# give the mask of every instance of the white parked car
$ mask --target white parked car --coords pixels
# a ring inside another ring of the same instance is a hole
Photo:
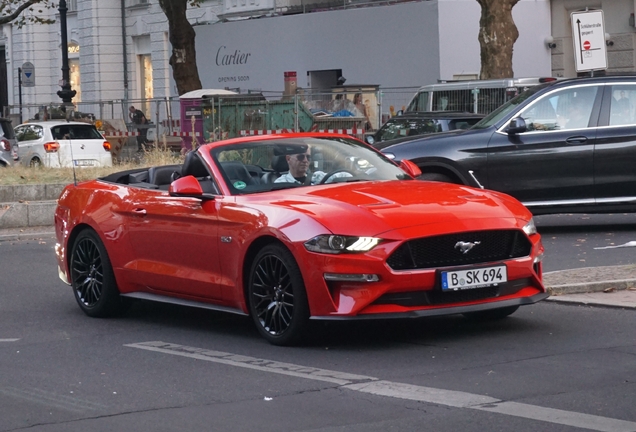
[[[20,163],[26,166],[43,166],[56,168],[63,167],[95,167],[112,166],[111,145],[100,133],[94,125],[81,122],[68,122],[64,120],[55,120],[51,121],[37,121],[21,124],[15,128],[15,134],[19,144],[18,148]]]

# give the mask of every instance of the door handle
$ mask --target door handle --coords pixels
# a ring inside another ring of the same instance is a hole
[[[574,144],[583,143],[587,141],[587,137],[583,136],[577,136],[573,137],[570,137],[566,139],[566,143],[570,144]]]
[[[141,208],[135,208],[137,209],[133,209],[133,213],[137,215],[143,216],[147,214],[147,211],[145,209]]]

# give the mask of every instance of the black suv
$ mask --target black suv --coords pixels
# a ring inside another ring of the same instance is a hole
[[[431,112],[407,112],[401,115],[390,118],[380,129],[373,134],[365,136],[365,141],[371,145],[381,142],[400,139],[414,136],[442,132],[459,129],[467,129],[482,119],[485,115],[464,112],[444,111],[433,111]]]
[[[376,144],[377,148],[395,160],[410,159],[422,169],[422,179],[451,182],[502,191],[519,199],[535,214],[570,212],[593,212],[636,211],[636,76],[605,76],[599,77],[569,79],[532,87],[490,114],[471,129],[418,137],[392,145]]]

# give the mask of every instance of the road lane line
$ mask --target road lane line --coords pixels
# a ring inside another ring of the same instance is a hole
[[[376,395],[443,405],[460,408],[467,408],[536,420],[597,431],[608,432],[636,432],[636,423],[632,422],[581,413],[561,410],[514,402],[507,402],[486,396],[462,392],[384,381],[367,382],[343,386],[343,388]]]
[[[387,381],[372,377],[267,360],[224,352],[157,341],[125,344],[128,347],[192,358],[239,367],[333,383],[344,389],[382,396],[428,403],[466,409],[472,409],[541,421],[602,432],[636,432],[636,422],[627,421],[575,412],[501,400],[487,396],[469,393]]]
[[[474,409],[543,421],[597,431],[610,432],[632,432],[636,431],[636,423],[622,420],[574,412],[555,409],[513,402],[501,402],[494,406],[472,407]]]
[[[246,368],[268,372],[333,383],[339,385],[344,385],[359,382],[377,380],[377,378],[296,365],[234,354],[230,353],[185,346],[158,341],[128,344],[124,346],[192,358]]]
[[[19,338],[3,338],[5,339],[0,339],[0,342],[14,342],[20,340]]]

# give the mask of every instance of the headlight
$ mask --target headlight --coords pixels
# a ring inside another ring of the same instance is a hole
[[[307,250],[314,252],[333,254],[365,252],[370,250],[378,244],[381,239],[370,237],[362,237],[333,235],[319,235],[309,240],[304,244]]]
[[[531,220],[523,227],[523,231],[529,236],[533,235],[538,233],[533,218],[531,218]]]

